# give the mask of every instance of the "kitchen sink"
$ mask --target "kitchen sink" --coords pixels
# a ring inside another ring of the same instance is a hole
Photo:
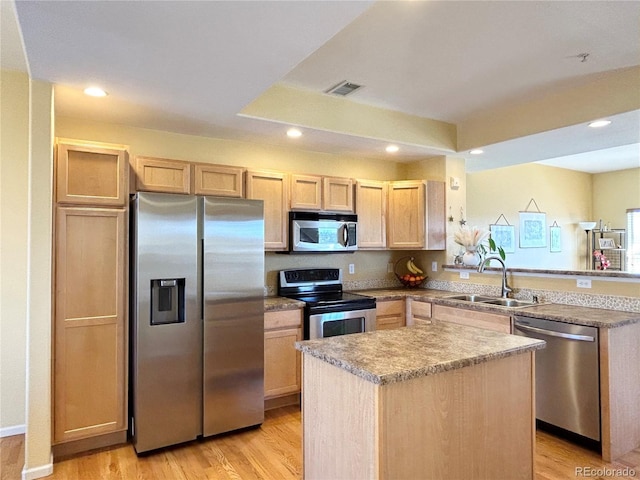
[[[509,307],[524,307],[528,306],[539,305],[539,303],[533,301],[493,297],[469,294],[463,294],[459,295],[455,295],[444,297],[442,298],[453,300],[460,300],[475,303],[481,303],[489,305],[493,305]]]
[[[493,299],[485,301],[482,303],[511,307],[518,307],[536,305],[536,303],[532,301],[525,300],[521,300],[505,298],[496,298],[498,299]]]
[[[443,298],[454,300],[461,300],[471,302],[480,302],[482,303],[495,300],[499,300],[498,298],[476,295],[455,295],[449,296]]]

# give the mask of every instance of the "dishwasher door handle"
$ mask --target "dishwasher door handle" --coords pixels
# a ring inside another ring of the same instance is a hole
[[[515,328],[528,332],[537,333],[550,336],[567,339],[580,341],[591,342],[595,342],[595,337],[585,335],[571,334],[559,332],[528,326],[523,325],[516,323]]]

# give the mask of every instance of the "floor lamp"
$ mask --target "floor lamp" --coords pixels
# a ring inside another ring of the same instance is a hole
[[[590,260],[591,258],[589,244],[589,232],[596,226],[596,222],[592,221],[593,222],[578,222],[581,229],[585,230],[586,236],[586,270],[590,270],[591,263]]]

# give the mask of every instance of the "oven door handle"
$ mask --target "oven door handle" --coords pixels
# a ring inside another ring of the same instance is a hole
[[[526,326],[516,323],[515,328],[526,332],[537,333],[544,335],[566,339],[590,342],[594,342],[595,338],[591,336],[585,335],[571,334],[553,331],[548,330],[529,326]]]

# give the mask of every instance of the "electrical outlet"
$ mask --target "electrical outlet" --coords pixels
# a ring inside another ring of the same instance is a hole
[[[392,262],[388,262],[387,269],[387,273],[393,273],[394,271],[394,263]]]
[[[460,279],[469,279],[469,272],[465,271],[461,271],[460,274]]]
[[[354,274],[355,272],[355,265],[353,264],[349,264],[349,274]]]
[[[577,279],[576,284],[578,288],[592,288],[591,281],[591,279]]]
[[[432,272],[437,272],[438,270],[438,265],[437,261],[433,261],[432,264],[431,268]]]

